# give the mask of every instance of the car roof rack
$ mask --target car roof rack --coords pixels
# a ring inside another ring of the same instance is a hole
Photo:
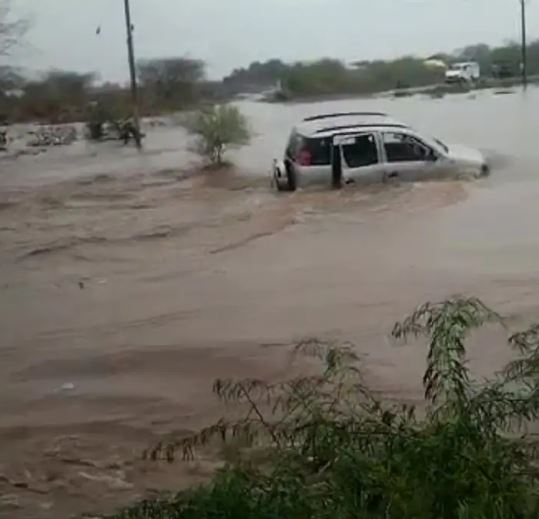
[[[352,130],[356,128],[366,128],[379,127],[398,128],[409,129],[409,126],[401,123],[372,123],[368,124],[356,124],[352,125],[340,126],[328,127],[320,129],[315,132],[316,134],[328,132],[333,131],[339,132],[341,130]]]
[[[354,116],[373,116],[388,117],[387,113],[377,112],[342,112],[340,113],[334,113],[311,116],[303,119],[304,122],[309,122],[313,121],[326,119],[331,118],[343,117]]]

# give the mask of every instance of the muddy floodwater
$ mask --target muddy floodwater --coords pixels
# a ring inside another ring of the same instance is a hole
[[[531,88],[526,92],[485,92],[434,99],[423,97],[352,100],[290,105],[240,103],[256,135],[251,145],[233,155],[238,168],[210,176],[192,175],[196,159],[188,150],[188,138],[178,126],[147,128],[148,137],[144,153],[110,143],[97,146],[81,143],[32,156],[0,157],[0,518],[66,518],[77,514],[106,512],[162,489],[177,489],[206,480],[217,465],[215,457],[204,453],[195,463],[166,465],[142,462],[140,452],[163,434],[192,432],[227,412],[212,398],[211,387],[214,378],[251,377],[278,380],[300,373],[305,366],[290,363],[289,346],[302,337],[351,340],[356,346],[367,383],[390,398],[416,402],[421,398],[420,376],[424,365],[424,344],[396,345],[387,337],[393,323],[421,303],[458,294],[479,296],[507,317],[509,326],[515,328],[539,319],[539,90]],[[363,109],[383,110],[448,143],[456,142],[482,149],[492,165],[492,176],[473,182],[453,181],[395,185],[333,191],[318,189],[280,195],[272,192],[266,179],[271,158],[281,155],[291,126],[300,118],[314,113]],[[488,328],[471,339],[472,365],[479,375],[489,375],[509,358],[502,331]]]

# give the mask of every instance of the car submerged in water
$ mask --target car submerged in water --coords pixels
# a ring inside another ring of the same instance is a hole
[[[415,181],[446,178],[477,177],[488,174],[488,167],[485,159],[479,151],[461,146],[447,146],[439,140],[425,137],[408,126],[393,119],[386,114],[377,112],[349,112],[318,115],[306,118],[292,130],[283,161],[274,160],[272,172],[274,184],[279,191],[290,191],[313,184],[330,184],[334,187],[339,187],[343,184],[383,182],[391,180]]]

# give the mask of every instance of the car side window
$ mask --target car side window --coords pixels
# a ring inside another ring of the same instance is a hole
[[[379,161],[375,135],[373,134],[362,134],[364,135],[355,136],[348,139],[342,144],[343,155],[348,167],[353,168],[368,166],[378,163]]]
[[[386,132],[382,135],[385,152],[388,162],[426,161],[433,152],[430,148],[420,141],[412,136],[396,132]]]
[[[331,140],[327,138],[304,138],[300,151],[308,153],[310,165],[317,166],[323,166],[331,164]]]

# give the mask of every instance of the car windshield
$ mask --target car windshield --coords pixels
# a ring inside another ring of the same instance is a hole
[[[463,64],[453,64],[450,68],[450,70],[457,71],[463,70],[465,67],[465,65]]]

